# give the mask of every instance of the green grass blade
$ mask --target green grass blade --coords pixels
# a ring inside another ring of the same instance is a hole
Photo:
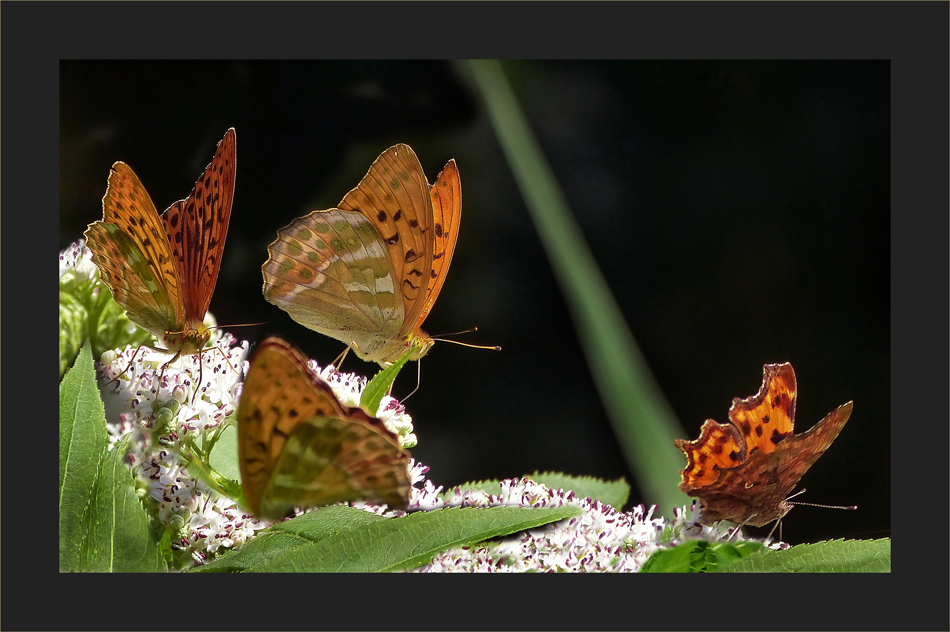
[[[647,501],[658,504],[664,514],[689,500],[678,488],[679,471],[685,464],[684,456],[673,444],[674,438],[685,435],[654,379],[576,223],[564,196],[521,110],[497,60],[473,60],[468,63],[483,97],[491,120],[543,243],[570,310],[591,371],[621,447]]]

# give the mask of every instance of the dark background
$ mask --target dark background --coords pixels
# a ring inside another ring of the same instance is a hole
[[[796,430],[802,432],[843,402],[854,400],[854,414],[834,446],[804,477],[805,502],[859,505],[855,512],[799,507],[783,521],[784,539],[793,543],[840,537],[879,538],[890,533],[890,64],[886,61],[738,62],[506,61],[505,70],[626,320],[689,439],[708,417],[725,423],[731,399],[756,393],[765,363],[791,361],[800,387]],[[266,321],[266,325],[232,330],[236,337],[256,341],[280,333],[325,365],[342,350],[342,344],[300,326],[261,297],[261,267],[277,229],[311,210],[335,206],[384,148],[402,141],[413,146],[431,182],[450,157],[459,162],[464,202],[459,242],[448,279],[424,329],[436,335],[479,326],[460,341],[503,346],[501,353],[439,343],[421,363],[421,389],[406,402],[420,442],[412,455],[431,467],[429,478],[447,487],[470,480],[513,477],[539,470],[629,480],[633,503],[644,502],[617,446],[556,281],[472,81],[463,65],[434,61],[214,62],[62,61],[60,65],[60,249],[80,237],[87,224],[99,219],[110,164],[123,159],[138,173],[159,211],[188,194],[228,126],[238,130],[238,172],[230,230],[211,311],[222,325]],[[395,384],[397,397],[415,386],[414,364]],[[351,356],[342,368],[370,375],[378,369]]]

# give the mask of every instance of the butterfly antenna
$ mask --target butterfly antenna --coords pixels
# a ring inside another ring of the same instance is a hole
[[[803,502],[799,502],[797,503],[791,503],[797,506],[800,505],[816,507],[823,508],[835,509],[848,510],[857,510],[858,507],[856,505],[846,506],[838,506],[819,504]]]
[[[476,326],[469,329],[446,334],[442,334],[437,337],[432,337],[432,341],[440,341],[455,344],[466,347],[500,351],[502,346],[492,345],[479,345],[461,342],[444,338],[443,336],[451,336],[475,332],[479,329]]]
[[[823,508],[847,510],[857,510],[857,505],[847,506],[838,506],[819,504],[804,502],[789,503],[795,505],[811,506]],[[807,490],[803,489],[785,499],[787,501],[804,493]]]
[[[263,322],[253,323],[246,323],[223,325],[219,324],[212,327],[208,327],[208,329],[223,328],[227,327],[229,328],[233,327],[252,326],[257,326],[261,325],[268,324],[268,320]]]

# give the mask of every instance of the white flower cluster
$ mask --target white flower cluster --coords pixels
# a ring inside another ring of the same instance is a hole
[[[84,239],[80,239],[72,244],[60,253],[59,258],[59,275],[61,279],[68,274],[74,275],[78,280],[89,281],[98,277],[98,269],[92,261],[91,255],[91,251],[86,248]]]
[[[146,494],[157,503],[160,523],[178,527],[181,536],[173,545],[176,550],[189,552],[197,565],[222,548],[239,547],[257,532],[274,522],[256,519],[241,510],[233,501],[219,494],[187,469],[189,464],[180,456],[186,442],[201,444],[235,413],[243,385],[242,377],[248,369],[248,343],[236,341],[230,334],[214,330],[211,346],[199,355],[181,357],[161,372],[170,355],[144,347],[103,353],[103,390],[111,449],[124,434],[133,433],[129,459]],[[366,383],[366,378],[335,371],[332,366],[322,370],[311,359],[309,366],[329,383],[342,403],[356,407]],[[404,447],[415,445],[412,422],[404,407],[391,397],[384,397],[378,415],[399,438]],[[386,508],[372,503],[352,503],[363,510],[390,515]],[[211,315],[205,324],[214,325]]]
[[[584,514],[504,539],[448,550],[438,555],[428,564],[411,572],[636,572],[656,550],[676,544],[689,537],[723,541],[733,535],[729,530],[698,525],[698,507],[678,511],[673,521],[653,516],[654,507],[635,506],[629,512],[621,512],[596,500],[576,497],[573,492],[550,489],[530,479],[508,479],[501,482],[501,492],[497,495],[456,488],[442,498],[442,489],[425,480],[422,489],[414,489],[409,508],[427,510],[445,507],[558,507],[570,504],[582,507]],[[421,468],[421,479],[427,468]]]
[[[243,383],[239,378],[247,369],[248,342],[237,343],[231,334],[213,330],[212,346],[199,355],[183,356],[162,370],[171,355],[144,347],[103,353],[103,392],[111,447],[125,434],[132,433],[129,460],[145,493],[157,503],[159,523],[179,528],[179,536],[172,548],[189,553],[198,564],[221,547],[237,547],[269,524],[246,515],[232,500],[219,495],[189,470],[180,455],[185,441],[200,444],[212,435],[234,413]]]

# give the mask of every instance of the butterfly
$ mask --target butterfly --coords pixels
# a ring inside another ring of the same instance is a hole
[[[710,419],[704,422],[699,439],[692,441],[676,439],[674,444],[687,454],[688,465],[681,472],[680,490],[699,499],[702,508],[701,519],[705,522],[728,520],[742,525],[763,526],[784,516],[793,508],[787,498],[804,474],[830,446],[847,422],[852,411],[852,401],[840,406],[805,433],[793,434],[797,391],[796,378],[790,363],[765,365],[763,382],[757,395],[744,399],[735,398],[729,411],[729,424],[722,424]]]
[[[408,472],[409,454],[400,447],[397,435],[386,428],[383,422],[360,409],[341,404],[328,384],[308,369],[306,357],[281,338],[271,337],[261,343],[252,357],[243,388],[237,414],[239,462],[246,505],[255,516],[274,519],[287,516],[297,507],[321,506],[342,501],[369,500],[384,502],[391,507],[401,509],[407,506],[410,487]]]
[[[458,169],[453,158],[430,187],[416,155],[408,145],[398,144],[386,150],[376,159],[361,182],[343,198],[337,208],[315,211],[279,230],[277,239],[268,246],[269,258],[262,267],[264,298],[287,312],[297,323],[349,345],[361,359],[386,366],[413,349],[410,359],[417,360],[426,354],[434,341],[421,328],[442,288],[456,245],[461,211],[461,193]]]
[[[103,200],[103,219],[89,225],[85,233],[86,242],[103,281],[111,290],[114,298],[132,321],[155,336],[174,357],[163,366],[163,370],[181,356],[199,354],[210,339],[212,333],[203,323],[217,279],[232,206],[236,164],[236,133],[232,127],[217,145],[214,157],[197,181],[189,197],[174,203],[160,216],[140,180],[128,165],[120,161],[112,166]]]

